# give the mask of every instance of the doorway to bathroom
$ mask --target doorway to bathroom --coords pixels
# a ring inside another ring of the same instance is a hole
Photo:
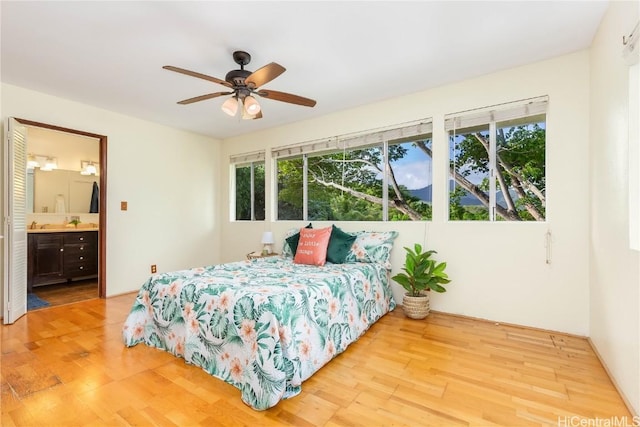
[[[107,137],[83,131],[22,119],[14,119],[20,128],[24,142],[14,150],[14,165],[16,157],[25,158],[26,178],[23,184],[19,178],[12,183],[14,187],[23,185],[26,200],[22,221],[26,225],[27,239],[26,261],[22,264],[16,263],[17,269],[26,268],[27,310],[80,301],[91,298],[106,297],[106,164]],[[21,281],[15,281],[10,286],[22,287]],[[14,295],[21,295],[22,289],[14,289]]]

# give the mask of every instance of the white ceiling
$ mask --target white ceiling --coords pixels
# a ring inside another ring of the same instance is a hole
[[[302,120],[549,58],[589,47],[608,3],[604,1],[467,1],[245,2],[178,2],[156,1],[124,2],[47,2],[1,1],[1,78],[3,82],[220,139]],[[238,68],[231,56],[234,50],[246,50],[253,58],[246,68],[253,71],[273,61],[287,68],[285,73],[262,88],[292,93],[317,100],[314,109],[260,98],[264,119],[247,121],[229,117],[220,110],[224,97],[187,105],[175,104],[179,100],[227,89],[220,85],[162,69],[162,65],[173,65],[224,79],[229,70]]]

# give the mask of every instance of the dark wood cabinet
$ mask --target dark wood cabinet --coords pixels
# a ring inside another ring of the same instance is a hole
[[[62,233],[45,233],[41,234],[29,234],[28,239],[28,286],[30,291],[32,286],[46,283],[62,281],[63,276],[64,248]]]
[[[33,286],[61,283],[73,280],[97,277],[98,271],[98,250],[97,231],[72,232],[32,233],[28,234],[28,291],[31,292]]]

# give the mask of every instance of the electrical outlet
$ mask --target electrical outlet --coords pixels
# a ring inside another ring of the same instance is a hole
[[[157,272],[157,267],[154,263],[152,266],[151,264],[151,273],[154,274]]]
[[[121,201],[121,210],[123,211],[127,211],[128,207],[128,205],[127,201]]]

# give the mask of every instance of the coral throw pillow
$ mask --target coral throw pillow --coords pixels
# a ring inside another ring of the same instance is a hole
[[[285,239],[287,244],[289,245],[290,251],[294,257],[297,250],[298,245],[300,236],[299,232],[296,232],[296,233]],[[312,224],[310,223],[304,228],[312,228]],[[283,249],[283,253],[285,252]]]
[[[295,252],[294,263],[301,264],[314,265],[323,266],[326,262],[327,249],[332,230],[332,226],[327,228],[317,229],[310,229],[304,228],[300,230],[300,237],[296,253]]]

